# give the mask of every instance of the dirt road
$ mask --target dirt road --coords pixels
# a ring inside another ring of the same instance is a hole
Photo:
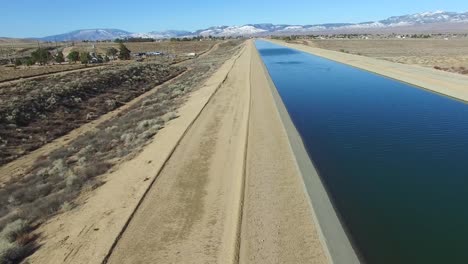
[[[239,215],[239,204],[242,186],[243,167],[249,107],[249,71],[249,62],[252,47],[249,45],[234,65],[226,80],[213,97],[194,125],[184,137],[141,205],[116,247],[108,263],[225,263],[234,257],[236,250],[236,238]]]
[[[256,52],[252,58],[252,87],[252,103],[247,153],[245,203],[243,212],[240,263],[328,263],[312,214],[307,195],[304,190],[302,178],[299,171],[284,127],[279,114],[259,55]]]

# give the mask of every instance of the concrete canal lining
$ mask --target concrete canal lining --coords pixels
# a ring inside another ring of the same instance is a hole
[[[278,111],[286,131],[293,154],[294,153],[298,168],[303,177],[304,188],[310,199],[310,203],[315,221],[318,225],[319,234],[326,252],[331,263],[342,264],[347,264],[360,263],[359,259],[349,240],[333,206],[322,182],[307,152],[300,136],[292,121],[280,96],[270,76],[270,75],[257,50],[252,54],[261,66],[257,68],[254,64],[253,68],[263,72],[266,77]]]

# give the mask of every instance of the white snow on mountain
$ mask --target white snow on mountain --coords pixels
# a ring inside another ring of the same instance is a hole
[[[435,11],[399,16],[394,16],[384,20],[360,23],[323,24],[315,25],[288,25],[282,24],[278,25],[270,24],[251,24],[235,26],[217,26],[198,30],[193,32],[172,30],[164,31],[156,31],[145,33],[132,33],[117,29],[96,29],[78,30],[63,34],[46,37],[41,39],[47,41],[95,40],[103,40],[134,37],[139,38],[151,38],[160,39],[177,37],[210,36],[220,37],[237,36],[251,36],[265,34],[272,34],[303,33],[319,31],[329,31],[347,29],[369,29],[392,28],[407,26],[414,26],[435,23],[453,23],[468,22],[468,12],[462,13],[439,11]]]

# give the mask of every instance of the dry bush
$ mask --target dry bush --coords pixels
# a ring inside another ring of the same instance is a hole
[[[35,242],[34,235],[28,233],[30,230],[30,228],[25,220],[19,219],[6,225],[0,233],[0,263],[17,263],[32,252],[36,246]]]

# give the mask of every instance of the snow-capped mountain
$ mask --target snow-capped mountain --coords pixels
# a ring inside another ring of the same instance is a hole
[[[130,32],[118,29],[86,29],[82,30],[77,30],[63,34],[48,36],[40,39],[46,41],[63,41],[84,40],[92,40],[90,41],[112,39],[123,38],[127,37],[132,34]]]
[[[163,39],[167,38],[180,37],[189,36],[193,34],[193,33],[189,31],[177,30],[169,30],[165,31],[154,31],[147,33],[134,33],[130,34],[130,37],[141,38],[146,38]]]
[[[450,22],[459,22],[468,21],[468,12],[464,13],[449,12],[441,11],[437,11],[433,12],[427,12],[414,14],[410,15],[398,16],[391,17],[385,20],[379,21],[386,25],[406,23],[404,24],[414,24],[412,25],[421,24],[437,23]]]
[[[459,24],[462,22],[468,23],[468,16],[468,12],[462,13],[439,11],[433,12],[426,12],[408,15],[398,16],[394,16],[383,20],[358,23],[335,23],[311,25],[297,25],[279,24],[277,25],[269,23],[259,24],[249,24],[237,26],[217,26],[198,30],[193,32],[177,30],[160,31],[156,31],[145,33],[131,33],[123,30],[115,29],[101,29],[79,30],[60,35],[50,36],[40,39],[47,41],[94,40],[103,40],[134,37],[151,38],[160,39],[178,37],[207,36],[225,37],[232,36],[250,36],[284,34],[302,34],[318,32],[355,32],[361,30],[405,29],[403,28],[442,24],[444,24],[444,28],[450,27],[451,24],[464,28],[464,24]],[[468,24],[466,24],[466,28],[468,31]]]
[[[240,26],[222,26],[212,27],[207,29],[195,31],[195,35],[206,36],[236,36],[251,35],[255,35],[264,32],[268,31],[267,30],[260,28],[255,27],[255,25],[244,25]]]

